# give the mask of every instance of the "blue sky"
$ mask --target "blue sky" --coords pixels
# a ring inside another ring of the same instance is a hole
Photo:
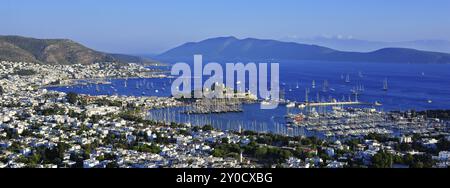
[[[139,54],[146,53],[158,53],[185,42],[190,41],[196,41],[211,37],[232,35],[241,38],[251,37],[260,38],[280,39],[292,36],[303,37],[326,36],[335,36],[340,35],[369,40],[396,41],[424,39],[441,39],[450,40],[450,1],[446,0],[318,0],[199,0],[134,0],[128,1],[106,0],[0,0],[0,35],[21,35],[42,38],[69,38],[82,43],[92,48],[103,51]]]

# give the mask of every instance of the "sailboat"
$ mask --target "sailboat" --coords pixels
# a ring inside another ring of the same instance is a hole
[[[363,78],[364,77],[361,71],[359,71],[358,74],[360,78]]]
[[[383,83],[383,90],[386,91],[388,90],[388,82],[387,78],[386,78]]]
[[[327,92],[329,88],[329,85],[328,80],[324,80],[324,82],[322,90],[323,92]]]
[[[314,79],[312,82],[312,88],[315,89],[316,88],[316,84]]]
[[[350,77],[348,73],[345,80],[346,83],[350,83]]]
[[[299,83],[297,81],[296,89],[299,89]]]

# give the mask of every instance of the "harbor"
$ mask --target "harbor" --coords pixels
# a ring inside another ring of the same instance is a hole
[[[435,90],[439,88],[434,83],[448,76],[448,72],[442,72],[443,68],[436,68],[431,71],[421,65],[410,65],[408,73],[402,72],[401,65],[387,65],[392,72],[387,72],[385,68],[381,70],[371,64],[341,63],[344,66],[329,68],[335,64],[324,62],[316,62],[312,63],[298,62],[294,65],[286,61],[282,71],[280,84],[282,100],[278,108],[273,110],[261,110],[260,106],[269,102],[262,99],[250,103],[222,100],[209,100],[191,101],[180,107],[150,110],[148,115],[149,119],[164,123],[176,122],[199,126],[210,125],[223,130],[253,130],[259,132],[269,132],[292,136],[299,135],[314,135],[326,137],[337,137],[347,135],[361,136],[372,132],[397,134],[402,131],[388,124],[399,124],[387,118],[392,111],[402,112],[412,110],[443,109],[450,104],[450,91],[443,89]],[[49,89],[66,92],[74,92],[91,95],[120,96],[144,96],[171,97],[170,89],[172,78],[165,78],[126,78],[106,79],[107,83],[68,86],[60,87],[49,87]],[[423,128],[409,130],[415,132],[424,132]],[[359,71],[350,71],[348,67],[352,67]],[[427,84],[418,85],[417,80]],[[356,123],[346,125],[347,121]],[[338,114],[346,114],[345,118]],[[368,120],[361,122],[357,119]],[[422,74],[425,70],[429,74]],[[377,112],[368,112],[373,110]]]

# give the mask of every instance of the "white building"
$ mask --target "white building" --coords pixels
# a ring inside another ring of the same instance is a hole
[[[439,160],[444,161],[450,161],[450,151],[442,151],[440,152],[439,153],[439,157],[438,155]]]
[[[402,135],[404,136],[400,137],[400,142],[403,143],[412,143],[412,137],[410,136],[406,136]]]

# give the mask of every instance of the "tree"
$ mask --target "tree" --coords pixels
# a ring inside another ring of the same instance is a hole
[[[401,151],[409,151],[413,148],[412,147],[410,144],[406,143],[401,143],[398,145],[398,149]]]
[[[372,157],[372,167],[377,168],[391,168],[393,162],[393,158],[392,154],[388,153],[384,151],[380,151]]]
[[[67,101],[72,104],[76,104],[78,101],[78,94],[77,94],[73,92],[69,92],[66,97]]]
[[[204,126],[203,126],[202,130],[205,131],[211,131],[215,129],[210,125],[206,125]]]
[[[255,156],[260,159],[266,158],[265,157],[267,153],[267,148],[265,147],[260,147],[258,148],[257,148],[255,152]]]
[[[449,141],[444,138],[442,138],[442,140],[441,138],[437,144],[436,144],[438,151],[446,151],[450,150],[450,141]]]
[[[404,163],[408,165],[412,165],[414,162],[414,156],[410,154],[405,154],[407,155],[404,155],[403,159]]]
[[[229,143],[229,139],[227,137],[223,137],[225,138],[222,138],[221,142],[226,144]]]

